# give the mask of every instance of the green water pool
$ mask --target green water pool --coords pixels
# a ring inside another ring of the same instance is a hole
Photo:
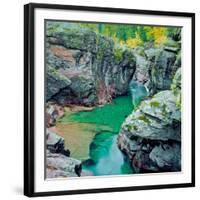
[[[121,96],[113,99],[112,103],[99,107],[97,107],[89,111],[81,111],[73,113],[67,114],[61,119],[57,122],[61,124],[63,123],[67,124],[72,123],[78,124],[80,126],[84,124],[86,126],[78,131],[71,133],[71,138],[75,140],[76,144],[71,144],[69,140],[69,135],[65,138],[69,146],[71,145],[71,149],[75,149],[72,153],[72,157],[82,160],[83,164],[83,169],[88,171],[97,176],[100,175],[113,175],[130,174],[134,173],[133,169],[130,166],[130,164],[119,149],[117,145],[117,137],[121,126],[124,121],[129,114],[134,110],[136,106],[140,103],[141,99],[148,95],[146,88],[142,85],[135,82],[136,81],[131,81],[129,91],[130,89],[130,95]],[[76,139],[74,139],[73,135],[76,135]],[[76,145],[80,148],[75,148]],[[67,135],[67,129],[66,131],[66,137]]]
[[[84,123],[91,124],[96,126],[96,134],[93,139],[89,146],[84,148],[89,148],[89,153],[90,159],[89,157],[90,162],[83,162],[83,169],[90,171],[95,175],[107,175],[128,174],[133,173],[132,169],[122,153],[118,148],[117,143],[117,136],[119,132],[121,125],[127,116],[133,111],[133,107],[132,100],[130,96],[121,96],[114,99],[112,103],[105,105],[101,107],[97,107],[90,111],[82,111],[67,115],[62,118],[59,123],[75,122],[80,123]]]

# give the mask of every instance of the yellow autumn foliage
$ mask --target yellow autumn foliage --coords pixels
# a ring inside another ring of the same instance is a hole
[[[146,32],[147,30],[147,35],[148,39],[153,39],[155,45],[158,46],[166,42],[167,38],[167,28],[163,27],[145,27]]]
[[[125,43],[127,47],[131,48],[135,48],[135,47],[143,44],[143,42],[138,33],[136,33],[136,37],[134,38],[128,38],[130,39],[126,40],[126,43]]]

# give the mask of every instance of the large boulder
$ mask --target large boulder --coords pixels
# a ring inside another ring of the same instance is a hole
[[[148,139],[155,140],[160,140],[165,141],[170,139],[180,141],[180,130],[178,124],[181,115],[180,110],[176,107],[176,103],[174,95],[171,91],[164,91],[157,94],[150,100],[143,101],[137,110],[127,117],[127,118],[123,124],[123,131],[127,131],[131,132],[132,136],[137,136]]]
[[[64,155],[57,153],[52,153],[48,150],[47,149],[46,156],[46,178],[53,178],[70,177],[74,177],[81,176],[81,172],[82,168],[81,165],[81,161],[77,160],[73,158],[67,157]]]
[[[121,150],[127,155],[134,169],[138,172],[151,172],[174,171],[181,171],[181,118],[180,101],[177,105],[177,99],[180,100],[179,96],[181,87],[180,81],[181,79],[180,69],[178,69],[174,77],[172,86],[172,90],[167,90],[160,92],[156,94],[151,98],[142,102],[135,111],[127,117],[121,128],[118,138],[118,145]]]

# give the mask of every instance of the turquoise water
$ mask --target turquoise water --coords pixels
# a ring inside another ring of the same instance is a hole
[[[133,169],[131,168],[129,163],[125,158],[121,151],[118,149],[117,142],[117,134],[110,133],[106,132],[101,132],[96,135],[90,147],[90,151],[91,159],[96,162],[93,164],[83,164],[83,169],[87,170],[92,171],[93,174],[97,176],[100,175],[113,175],[130,174],[134,173]]]
[[[120,130],[121,125],[125,119],[134,109],[139,103],[144,96],[146,96],[146,91],[144,88],[137,85],[131,85],[130,90],[132,95],[128,95],[115,98],[112,102],[101,107],[97,107],[90,111],[82,111],[74,113],[70,115],[66,115],[62,120],[62,122],[70,122],[85,123],[95,125],[97,131],[89,147],[89,153],[90,159],[83,162],[83,169],[90,171],[96,176],[101,175],[113,175],[130,174],[134,173],[133,169],[130,166],[130,164],[119,149],[117,145],[117,136]]]
[[[101,175],[106,175],[129,174],[134,173],[132,169],[122,153],[118,148],[117,143],[117,136],[119,132],[121,125],[125,119],[132,111],[134,107],[133,106],[131,96],[123,96],[115,98],[112,102],[101,107],[97,107],[90,111],[83,111],[75,113],[70,115],[66,115],[62,120],[62,122],[70,122],[85,123],[95,125],[97,132],[94,138],[89,147],[89,155],[90,157],[89,162],[83,162],[83,169],[90,171],[96,176]]]
[[[135,107],[139,104],[142,99],[143,98],[147,96],[148,96],[148,91],[146,87],[145,87],[141,84],[137,83],[137,82],[132,80],[129,85],[129,90],[132,97],[132,102]]]

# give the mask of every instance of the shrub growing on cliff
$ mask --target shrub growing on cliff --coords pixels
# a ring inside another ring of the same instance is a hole
[[[146,26],[145,29],[147,37],[148,42],[149,41],[153,41],[156,47],[157,46],[158,46],[164,43],[165,41],[166,43],[167,37],[167,28],[163,27],[154,27]]]
[[[143,42],[141,38],[138,33],[136,33],[136,37],[134,38],[130,38],[126,41],[125,45],[130,48],[134,48],[138,46],[140,46],[144,43]]]
[[[115,60],[119,62],[120,61],[122,60],[123,56],[123,49],[119,47],[115,47],[117,48],[114,48],[114,56]]]

